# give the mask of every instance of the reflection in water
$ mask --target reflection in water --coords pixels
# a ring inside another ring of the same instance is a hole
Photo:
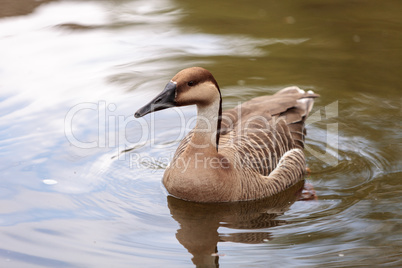
[[[19,1],[11,0],[1,0],[0,3],[1,8],[0,9],[0,18],[2,17],[17,16],[26,15],[34,11],[35,9],[36,8],[45,3],[54,1],[56,0],[17,0]]]
[[[264,229],[282,225],[289,223],[287,221],[276,219],[279,216],[284,214],[294,202],[300,198],[305,181],[301,181],[285,191],[271,197],[255,201],[251,201],[230,203],[200,203],[184,201],[168,195],[168,206],[173,217],[180,225],[176,235],[177,240],[193,255],[193,263],[200,267],[210,267],[219,266],[218,242],[229,242],[253,244],[263,243],[272,239],[272,234]],[[221,227],[240,230],[240,232],[220,233],[217,229]],[[244,231],[251,230],[261,229],[261,231]]]

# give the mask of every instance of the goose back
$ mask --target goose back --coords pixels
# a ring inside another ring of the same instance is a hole
[[[223,112],[219,132],[219,153],[225,155],[233,155],[237,162],[238,166],[248,167],[254,171],[264,176],[268,175],[274,170],[284,153],[294,148],[303,149],[306,134],[305,121],[313,106],[314,100],[318,95],[311,92],[306,92],[296,87],[289,87],[281,90],[271,96],[256,97],[232,109]],[[193,129],[188,134],[181,142],[177,149],[174,157],[172,161],[176,161],[186,149],[190,142],[193,135]]]

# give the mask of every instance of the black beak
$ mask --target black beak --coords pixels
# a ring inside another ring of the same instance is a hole
[[[164,90],[150,102],[146,105],[141,108],[136,112],[134,116],[137,118],[141,117],[149,113],[150,113],[168,108],[170,108],[176,106],[175,100],[176,88],[176,84],[172,82],[169,82],[166,86]]]

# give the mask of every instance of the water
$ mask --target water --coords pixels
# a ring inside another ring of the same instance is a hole
[[[401,3],[397,1],[313,1],[190,1],[35,1],[3,1],[0,13],[0,267],[191,267],[195,265],[230,267],[305,267],[374,266],[401,267],[402,247],[400,198],[401,194],[401,102],[402,22],[400,18]],[[162,89],[172,76],[181,69],[197,65],[210,69],[220,84],[226,109],[253,97],[272,93],[285,86],[296,85],[320,94],[308,123],[307,162],[313,173],[306,178],[317,191],[318,201],[296,201],[299,184],[281,195],[258,202],[212,205],[186,202],[169,197],[161,183],[163,172],[178,143],[193,125],[194,107],[160,112],[143,119],[134,119],[133,113]]]

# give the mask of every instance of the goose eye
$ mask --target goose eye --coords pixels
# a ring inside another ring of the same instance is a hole
[[[189,86],[192,86],[196,83],[194,81],[190,81],[186,84]]]

